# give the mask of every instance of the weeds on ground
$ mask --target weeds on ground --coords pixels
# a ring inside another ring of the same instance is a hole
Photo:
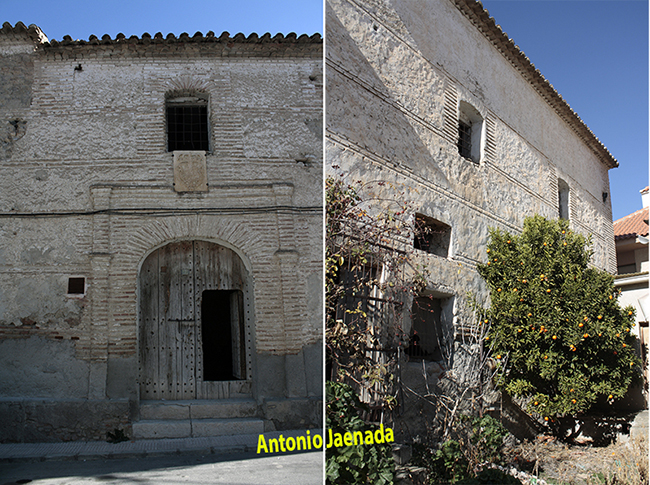
[[[595,477],[596,481],[591,482],[595,485],[644,485],[648,484],[649,477],[648,450],[648,439],[644,436],[639,436],[628,441],[628,442],[611,445],[606,449],[610,456],[606,461],[605,469]]]

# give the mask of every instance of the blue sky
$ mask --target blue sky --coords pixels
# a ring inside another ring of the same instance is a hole
[[[614,221],[641,208],[640,192],[648,183],[648,0],[525,0],[484,0],[483,5],[507,33],[577,113],[619,162],[619,167],[609,171]]]
[[[305,34],[323,33],[323,0],[173,0],[141,0],[123,1],[109,0],[99,1],[77,0],[0,0],[0,23],[8,21],[13,25],[18,21],[39,26],[50,39],[61,40],[64,35],[69,35],[74,39],[87,40],[92,33],[99,37],[107,33],[113,38],[120,32],[128,36],[134,35],[141,36],[145,31],[153,35],[158,32],[179,34],[186,32],[192,35],[199,30],[204,34],[211,30],[218,35],[227,30],[232,35],[241,32],[247,35],[251,33],[290,33]]]

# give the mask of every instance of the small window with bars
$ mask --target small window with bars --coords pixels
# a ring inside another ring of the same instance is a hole
[[[196,151],[200,150],[209,151],[208,101],[205,95],[200,94],[196,95],[184,95],[167,98],[166,108],[167,128],[167,149],[171,152],[178,150]]]
[[[458,129],[459,133],[458,146],[459,153],[462,157],[467,158],[471,158],[472,146],[472,136],[471,138],[472,129],[471,125],[460,120]]]
[[[459,106],[458,133],[458,151],[460,156],[477,164],[479,164],[481,160],[483,149],[483,143],[484,119],[475,107],[464,101],[460,101]]]

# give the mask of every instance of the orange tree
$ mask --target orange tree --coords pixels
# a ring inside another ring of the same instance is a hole
[[[548,220],[540,216],[525,219],[523,232],[518,236],[497,229],[491,231],[487,250],[488,262],[478,265],[478,270],[489,286],[491,301],[486,318],[492,325],[486,338],[499,365],[504,367],[499,384],[509,395],[527,399],[527,412],[554,423],[557,417],[589,411],[599,400],[611,403],[623,397],[631,383],[640,375],[640,360],[633,350],[635,338],[629,333],[634,324],[634,310],[630,307],[623,309],[618,303],[619,290],[614,288],[612,275],[589,266],[591,255],[590,240],[570,230],[568,222],[563,220]]]

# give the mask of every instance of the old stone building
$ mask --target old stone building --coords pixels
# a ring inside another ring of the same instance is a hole
[[[205,436],[320,426],[322,417],[322,41],[320,35],[201,35],[123,37],[49,41],[39,27],[5,23],[0,31],[0,395],[0,436],[1,440],[101,439],[118,428],[137,437]]]
[[[348,181],[362,181],[367,200],[399,200],[412,206],[411,218],[430,228],[434,236],[424,243],[417,235],[411,243],[412,268],[427,268],[426,289],[408,305],[403,330],[417,335],[426,358],[403,365],[400,377],[413,389],[423,388],[421,378],[427,376],[432,390],[442,370],[461,373],[466,362],[456,358],[452,369],[441,369],[439,345],[454,346],[462,337],[460,330],[472,323],[468,292],[485,302],[486,289],[475,269],[477,263],[485,261],[489,227],[520,233],[525,217],[540,214],[546,217],[568,219],[573,230],[593,236],[593,265],[613,273],[616,269],[608,171],[618,165],[616,160],[531,62],[501,30],[479,3],[472,0],[433,0],[425,2],[406,0],[327,0],[327,48],[326,59],[327,80],[326,171],[344,175]]]

